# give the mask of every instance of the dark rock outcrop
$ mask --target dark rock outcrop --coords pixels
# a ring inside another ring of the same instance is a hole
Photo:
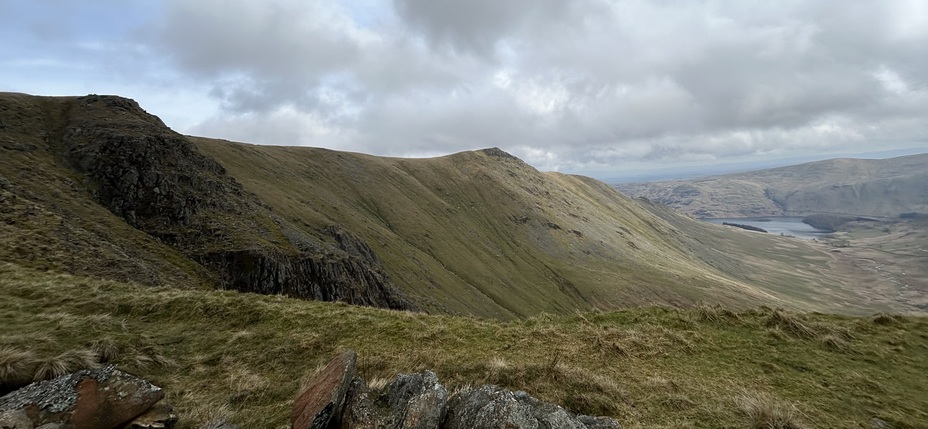
[[[449,393],[439,382],[437,376],[431,370],[409,375],[400,374],[379,395],[369,390],[362,379],[356,378],[353,382],[347,398],[344,413],[344,420],[347,427],[356,428],[379,428],[418,429],[439,428],[446,414]]]
[[[0,426],[21,427],[36,427],[47,424],[59,424],[76,429],[104,429],[119,428],[147,411],[165,395],[162,390],[144,380],[118,370],[112,364],[98,369],[80,371],[50,380],[34,383],[0,398]],[[27,418],[30,426],[24,426]]]
[[[396,289],[389,285],[386,275],[379,267],[375,267],[356,257],[334,253],[312,255],[302,254],[284,254],[270,250],[240,250],[219,252],[196,258],[206,266],[212,267],[220,273],[222,288],[264,294],[282,294],[293,297],[325,301],[340,301],[353,304],[404,310],[416,310],[415,306]]]
[[[440,384],[436,374],[430,371],[408,375],[401,374],[387,386],[387,402],[394,415],[394,419],[399,429],[423,429],[437,427],[441,423],[446,412],[449,395],[446,389]]]
[[[484,386],[479,388],[456,394],[449,405],[449,412],[442,427],[452,429],[485,428],[562,428],[566,429],[607,428],[621,428],[617,422],[608,418],[572,415],[557,405],[542,402],[521,391],[513,392],[494,386]]]
[[[202,154],[188,138],[169,129],[156,117],[142,110],[134,101],[118,97],[90,95],[72,100],[49,128],[53,128],[51,147],[62,155],[68,165],[85,176],[87,185],[99,203],[134,227],[173,247],[214,273],[222,288],[268,294],[285,294],[292,297],[407,310],[417,308],[390,283],[373,248],[338,226],[326,227],[316,239],[278,217],[256,196],[246,191],[218,162]],[[333,238],[335,243],[325,242],[326,236]]]
[[[436,375],[430,371],[407,375],[400,374],[381,391],[372,391],[360,377],[355,377],[345,390],[345,380],[349,367],[346,356],[355,356],[349,352],[330,362],[295,403],[293,413],[294,429],[314,428],[399,429],[427,429],[450,428],[459,429],[504,428],[591,429],[620,429],[621,425],[612,418],[575,415],[556,405],[540,401],[521,391],[514,392],[492,385],[461,391],[452,395],[440,384]]]
[[[326,366],[297,398],[291,416],[292,429],[320,429],[341,426],[341,413],[348,390],[355,376],[356,356],[355,352],[346,352],[330,361]]]

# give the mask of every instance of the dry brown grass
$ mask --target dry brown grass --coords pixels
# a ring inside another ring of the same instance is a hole
[[[769,317],[767,323],[768,327],[775,327],[789,334],[803,338],[811,338],[815,337],[817,333],[815,329],[802,320],[801,316],[777,308]]]
[[[802,429],[806,427],[798,419],[799,411],[794,405],[781,402],[764,395],[745,393],[736,399],[737,404],[745,420],[745,427],[751,429]]]
[[[101,363],[107,363],[116,359],[119,355],[120,349],[115,340],[111,337],[106,337],[95,341],[91,345],[91,350],[96,353]]]
[[[33,377],[34,382],[56,378],[69,373],[83,369],[89,369],[99,367],[100,359],[95,351],[88,349],[78,349],[67,351],[58,355],[38,360],[37,368]]]
[[[376,388],[398,374],[432,370],[449,390],[490,383],[525,392],[576,413],[611,415],[629,429],[651,427],[745,427],[749,417],[771,427],[798,427],[806,422],[827,422],[830,427],[862,427],[875,415],[900,427],[921,427],[928,404],[921,381],[927,370],[928,319],[904,315],[893,327],[872,323],[870,319],[821,314],[780,314],[768,309],[738,312],[739,322],[702,322],[697,310],[653,308],[552,316],[506,323],[465,317],[434,316],[227,292],[145,288],[108,282],[83,283],[79,278],[6,268],[0,263],[0,312],[6,317],[0,331],[0,346],[32,351],[34,357],[57,356],[74,349],[109,343],[119,348],[113,363],[162,387],[182,418],[179,429],[197,428],[209,420],[225,418],[243,427],[284,428],[299,384],[336,355],[350,349],[358,352],[358,372]],[[85,330],[82,323],[58,323],[64,320],[74,321],[109,308],[113,317],[97,318],[101,324],[96,331]],[[769,397],[750,407],[732,399],[739,392],[762,392]],[[815,331],[811,338],[792,334],[790,320]],[[252,323],[242,324],[238,313],[266,315]],[[152,354],[175,359],[176,365],[155,365]],[[834,349],[828,342],[841,349],[846,341],[853,353]],[[136,354],[145,356],[144,366],[135,364]],[[432,340],[420,341],[416,334],[423,333]]]
[[[735,312],[718,304],[709,304],[703,301],[699,301],[695,306],[695,314],[697,319],[701,321],[706,321],[714,323],[731,322],[737,322],[741,320],[741,317]]]
[[[32,379],[37,365],[37,361],[34,353],[28,350],[24,350],[10,346],[0,347],[0,394],[28,384]]]

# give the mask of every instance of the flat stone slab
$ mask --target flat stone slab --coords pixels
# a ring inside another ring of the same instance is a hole
[[[121,427],[149,409],[165,395],[162,389],[142,379],[118,370],[112,364],[96,369],[83,370],[53,379],[31,384],[0,398],[0,413],[24,413],[35,427],[47,424],[62,424],[75,429],[112,429]]]

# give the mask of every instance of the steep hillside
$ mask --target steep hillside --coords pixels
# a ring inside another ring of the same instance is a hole
[[[326,225],[337,225],[362,237],[384,261],[396,283],[409,286],[405,290],[418,302],[431,302],[442,311],[465,312],[481,309],[488,315],[527,315],[542,311],[565,312],[591,307],[612,308],[652,303],[685,304],[707,297],[700,288],[712,288],[719,300],[731,304],[742,302],[743,287],[725,278],[667,240],[670,229],[641,207],[600,183],[585,178],[540,172],[498,149],[463,153],[435,159],[390,159],[310,148],[253,146],[195,138],[199,148],[217,160],[250,191],[259,196],[284,218],[310,232]],[[747,291],[749,301],[759,296]]]
[[[696,217],[742,217],[800,215],[822,213],[894,217],[907,212],[928,213],[928,153],[880,160],[862,159],[835,159],[792,166],[689,180],[621,184],[615,186],[622,192],[634,197],[643,197],[672,207]]]
[[[0,180],[4,241],[0,254],[7,261],[22,261],[30,266],[158,285],[213,285],[224,288],[395,308],[416,308],[389,283],[379,263],[366,246],[348,233],[331,229],[328,241],[303,237],[239,185],[218,163],[200,153],[186,138],[168,129],[159,119],[143,111],[134,101],[112,96],[96,96],[56,98],[3,93],[0,113],[3,155],[0,162]]]
[[[866,270],[832,270],[838,256],[810,243],[751,238],[748,245],[728,248],[741,237],[688,219],[664,217],[656,208],[627,198],[601,182],[582,177],[540,172],[497,148],[430,159],[395,159],[309,148],[260,146],[180,136],[130,100],[109,96],[47,98],[4,93],[0,97],[0,232],[6,238],[0,246],[1,259],[33,268],[156,285],[221,288],[375,306],[502,318],[659,304],[685,306],[704,300],[732,306],[767,304],[799,309],[864,313],[883,309],[912,310],[888,298],[867,294],[868,287],[848,279],[866,278]]]

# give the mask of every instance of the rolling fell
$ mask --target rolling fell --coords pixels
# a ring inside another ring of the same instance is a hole
[[[738,307],[766,304],[799,309],[861,313],[896,308],[894,300],[862,294],[863,286],[851,281],[866,273],[834,269],[837,256],[811,244],[765,238],[734,248],[724,247],[742,240],[727,231],[663,213],[660,207],[627,198],[605,184],[585,177],[543,172],[496,148],[427,159],[397,159],[303,147],[261,146],[179,135],[130,100],[113,96],[54,97],[2,94],[0,98],[0,199],[4,242],[0,254],[4,260],[31,268],[145,284],[195,288],[208,287],[400,309],[501,318],[654,305],[688,306],[702,300]]]
[[[885,159],[833,159],[790,166],[687,180],[677,180],[641,183],[630,183],[615,185],[620,191],[634,197],[643,197],[672,207],[695,217],[805,216],[812,214],[832,214],[864,216],[898,217],[904,213],[928,213],[928,153]]]

